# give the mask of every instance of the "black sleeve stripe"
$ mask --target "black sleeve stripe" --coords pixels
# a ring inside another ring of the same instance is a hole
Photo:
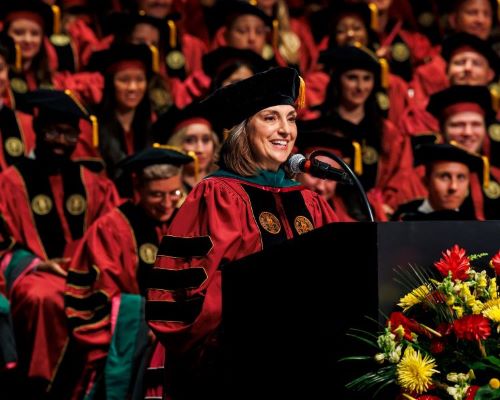
[[[188,301],[171,302],[163,301],[148,301],[146,304],[146,319],[150,321],[179,322],[186,323],[192,323],[200,313],[203,305],[204,297],[198,297]]]
[[[173,291],[180,289],[191,289],[200,287],[208,278],[205,268],[201,267],[192,267],[187,269],[177,270],[157,268],[152,268],[150,277],[149,288],[159,289]]]
[[[205,256],[211,251],[213,244],[210,236],[188,237],[179,237],[167,235],[162,237],[162,239],[158,253],[158,256],[166,256],[180,258],[201,257]]]
[[[102,292],[94,292],[88,296],[80,298],[69,294],[65,294],[65,307],[74,309],[78,311],[91,311],[103,305],[108,303],[108,297]]]
[[[89,287],[95,282],[97,277],[98,271],[97,267],[94,264],[91,269],[87,272],[79,272],[71,270],[68,271],[67,283],[77,287]]]
[[[110,306],[105,306],[107,307],[102,307],[98,309],[93,313],[92,317],[88,318],[89,319],[74,316],[72,317],[68,317],[68,321],[69,325],[72,330],[80,328],[80,327],[92,325],[97,323],[108,317],[110,312]]]

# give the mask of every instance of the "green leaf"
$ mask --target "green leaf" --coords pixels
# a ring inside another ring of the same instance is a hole
[[[500,399],[500,389],[492,389],[489,385],[485,385],[480,388],[477,392],[474,398],[474,400],[491,400]]]
[[[366,356],[347,356],[349,357],[345,357],[338,360],[340,362],[346,361],[361,360],[372,360],[373,358],[374,357]]]

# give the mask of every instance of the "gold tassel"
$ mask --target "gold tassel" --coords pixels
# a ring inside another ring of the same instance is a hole
[[[22,70],[22,54],[20,45],[16,43],[15,46],[15,68],[17,72],[21,72]]]
[[[61,25],[61,12],[59,6],[55,5],[52,5],[51,7],[53,15],[53,34],[58,34],[60,33]]]
[[[272,23],[273,27],[273,35],[272,33],[273,41],[273,48],[277,49],[279,45],[279,23],[278,19],[274,19]]]
[[[198,157],[197,157],[195,152],[193,151],[189,151],[188,150],[187,155],[192,157],[194,160],[194,176],[195,182],[198,182],[199,178],[199,162]]]
[[[490,85],[491,104],[494,111],[497,113],[500,107],[500,95],[499,86],[496,84],[492,84],[494,85]]]
[[[489,186],[490,178],[490,164],[489,160],[487,156],[481,156],[483,163],[483,186],[486,190]]]
[[[380,78],[381,82],[381,86],[386,90],[389,86],[389,65],[386,59],[384,58],[380,58],[379,61],[380,66],[381,70],[381,74]]]
[[[160,67],[159,56],[159,52],[156,46],[152,45],[149,45],[150,50],[152,55],[152,69],[154,73],[159,73]]]
[[[177,46],[177,30],[175,22],[172,20],[168,20],[167,22],[169,29],[169,44],[171,49],[175,49]]]
[[[305,107],[306,99],[306,87],[305,82],[301,76],[299,74],[299,80],[300,82],[298,96],[296,100],[298,109],[301,109]]]
[[[369,8],[371,13],[370,18],[371,19],[370,24],[371,28],[375,31],[379,30],[378,8],[376,4],[372,2],[368,3]]]
[[[256,0],[249,0],[248,3],[253,6],[258,6],[258,1]]]
[[[500,0],[497,0],[497,20],[500,21]]]
[[[92,137],[94,149],[99,147],[99,129],[98,120],[96,116],[94,115],[90,115],[89,118],[91,122],[92,126]]]
[[[354,172],[359,176],[363,174],[362,153],[362,151],[360,143],[356,141],[352,141],[352,145],[354,149],[354,155],[353,164]]]

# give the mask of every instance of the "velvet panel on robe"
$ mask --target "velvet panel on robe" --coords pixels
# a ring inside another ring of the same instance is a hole
[[[154,285],[148,289],[146,315],[150,325],[166,347],[168,352],[181,353],[204,341],[217,330],[221,319],[221,279],[220,266],[297,236],[299,231],[304,232],[338,220],[333,210],[320,196],[300,186],[283,188],[259,185],[243,181],[237,178],[215,176],[206,178],[193,189],[175,217],[166,236],[162,239],[151,281]]]

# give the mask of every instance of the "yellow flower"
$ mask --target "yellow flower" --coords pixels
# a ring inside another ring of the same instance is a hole
[[[495,389],[495,390],[500,388],[500,380],[496,378],[492,378],[489,382],[489,386],[493,389]]]
[[[423,358],[421,353],[408,345],[401,360],[397,367],[397,377],[398,383],[402,388],[412,392],[423,393],[428,389],[432,382],[431,376],[435,373],[439,372],[433,368],[436,366],[435,360],[426,354]]]
[[[497,299],[498,297],[496,280],[496,276],[495,278],[491,278],[490,281],[488,289],[489,295],[490,295],[492,299]]]
[[[463,315],[464,311],[462,307],[458,306],[454,306],[453,309],[455,311],[457,318],[461,318]]]
[[[495,299],[489,301],[485,303],[483,308],[482,311],[482,315],[487,318],[493,321],[493,322],[500,323],[500,299]]]
[[[400,299],[398,305],[399,307],[403,308],[403,312],[405,312],[413,306],[422,302],[422,300],[426,298],[430,292],[428,287],[425,285],[421,285]]]

